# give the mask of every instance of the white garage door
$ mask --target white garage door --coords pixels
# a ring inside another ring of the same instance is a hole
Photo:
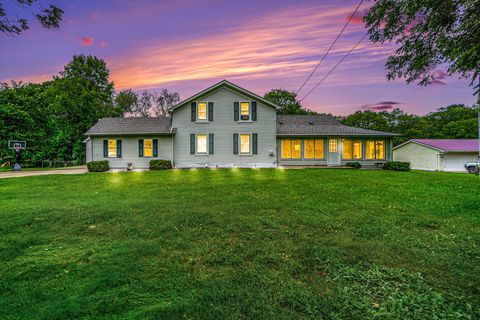
[[[466,172],[465,168],[464,167],[465,163],[475,161],[477,160],[478,155],[474,153],[470,154],[449,154],[445,155],[445,171],[462,171]]]

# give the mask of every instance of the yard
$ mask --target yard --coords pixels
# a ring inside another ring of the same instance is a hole
[[[0,319],[385,319],[480,319],[480,180],[475,175],[419,172],[400,173],[396,172],[334,169],[270,170],[206,170],[42,176],[0,180]]]

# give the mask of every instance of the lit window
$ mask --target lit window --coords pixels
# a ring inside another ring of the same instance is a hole
[[[153,140],[151,139],[146,139],[145,138],[143,147],[144,149],[144,154],[143,152],[144,157],[152,157],[153,155]]]
[[[304,140],[304,158],[307,159],[323,159],[324,157],[324,141],[320,139],[318,140]]]
[[[301,158],[301,141],[299,140],[292,140],[292,159],[297,159]]]
[[[343,141],[342,158],[345,159],[362,159],[362,144],[361,140],[356,140],[344,139]]]
[[[115,140],[108,140],[108,157],[117,157],[117,141]]]
[[[240,134],[240,153],[243,154],[250,154],[250,134]]]
[[[196,149],[197,154],[206,154],[207,152],[207,135],[205,134],[197,134],[196,138],[197,142],[196,140],[197,151]]]
[[[250,103],[248,102],[241,102],[240,105],[240,118],[242,121],[246,121],[250,120]]]
[[[197,120],[207,120],[207,103],[205,102],[198,102],[197,107]]]
[[[332,139],[330,140],[329,141],[329,152],[337,152],[338,148],[337,150],[337,139]]]
[[[385,142],[382,140],[368,140],[366,143],[366,158],[369,159],[385,159]]]
[[[286,159],[291,158],[291,141],[289,140],[281,140],[281,154],[283,159]]]
[[[324,140],[315,140],[315,158],[318,159],[323,159],[324,157]]]

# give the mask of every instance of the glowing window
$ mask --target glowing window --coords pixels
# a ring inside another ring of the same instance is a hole
[[[329,141],[329,152],[337,152],[338,149],[337,144],[337,139],[332,139],[330,140]]]
[[[342,158],[345,159],[362,159],[362,141],[360,140],[356,140],[344,139],[343,141]]]
[[[241,102],[240,105],[240,120],[245,121],[250,120],[250,103],[248,102]]]
[[[315,158],[318,159],[323,159],[324,157],[324,140],[318,139],[320,140],[315,140]]]
[[[281,154],[283,159],[287,159],[291,158],[291,141],[289,140],[281,140]]]
[[[144,157],[152,157],[153,155],[153,140],[151,139],[146,139],[145,138],[143,147],[144,149],[144,154],[143,152]]]
[[[385,159],[385,142],[382,140],[368,140],[366,143],[366,158],[369,159]]]
[[[108,140],[108,157],[117,157],[117,141],[115,140]]]
[[[207,120],[207,103],[205,102],[198,102],[197,107],[197,120]]]
[[[197,134],[196,139],[196,153],[199,154],[206,154],[207,152],[207,135],[205,134]]]
[[[243,154],[250,154],[250,134],[240,134],[240,153]]]
[[[291,143],[292,155],[292,159],[297,159],[301,158],[301,141],[299,140],[292,140]]]
[[[314,159],[315,157],[315,140],[304,140],[304,158],[307,159]]]

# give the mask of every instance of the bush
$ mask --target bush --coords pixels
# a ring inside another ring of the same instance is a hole
[[[356,169],[360,169],[362,167],[360,163],[358,162],[347,162],[346,165],[347,167],[351,167]]]
[[[165,170],[172,169],[172,165],[171,161],[167,160],[151,160],[149,163],[150,170]]]
[[[94,161],[87,163],[87,167],[89,172],[101,172],[108,171],[109,169],[109,162],[106,160],[102,161]]]
[[[410,171],[410,163],[408,162],[393,161],[389,161],[384,164],[383,169],[387,170],[400,171]]]

